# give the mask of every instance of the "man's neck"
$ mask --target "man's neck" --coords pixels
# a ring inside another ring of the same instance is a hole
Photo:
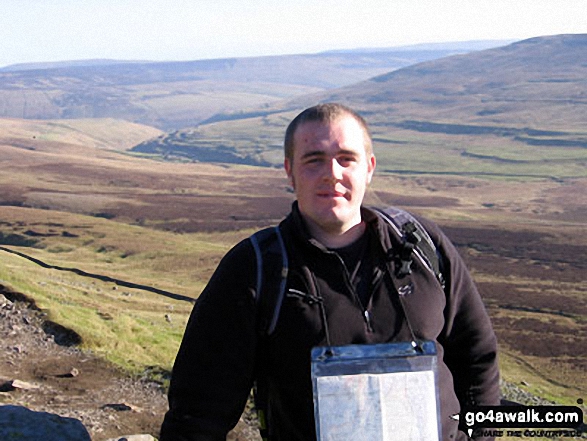
[[[332,249],[341,248],[351,244],[360,238],[364,233],[366,229],[366,223],[361,221],[357,224],[345,230],[340,230],[328,231],[320,228],[308,222],[308,228],[311,235],[326,247]]]

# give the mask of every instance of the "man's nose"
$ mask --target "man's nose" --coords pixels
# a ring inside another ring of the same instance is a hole
[[[340,180],[342,178],[342,174],[343,168],[337,159],[332,159],[328,164],[327,162],[325,177],[328,179],[336,180]]]

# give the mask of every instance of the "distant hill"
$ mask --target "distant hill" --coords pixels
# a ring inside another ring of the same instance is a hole
[[[77,67],[84,67],[105,66],[121,64],[144,63],[148,61],[127,61],[107,59],[90,59],[88,60],[77,60],[67,61],[49,62],[27,63],[14,64],[0,68],[0,72],[11,72],[35,70],[58,69]]]
[[[376,77],[360,84],[340,89],[331,94],[324,95],[324,99],[343,100],[374,114],[370,119],[383,123],[388,120],[433,119],[437,121],[483,125],[502,124],[560,130],[584,129],[587,119],[587,35],[567,35],[533,38],[503,47],[422,63]]]
[[[462,53],[465,53],[503,46],[512,43],[517,40],[473,40],[471,41],[448,42],[432,43],[422,43],[392,48],[353,49],[335,50],[323,52],[326,53],[344,53],[361,52],[367,50],[372,52],[383,51],[427,51],[439,50],[444,51],[454,51]]]
[[[328,52],[315,54],[189,61],[185,62],[119,62],[115,60],[95,60],[15,65],[0,69],[0,117],[24,118],[28,119],[117,118],[170,130],[196,125],[216,114],[247,108],[261,107],[284,99],[348,85],[419,62],[474,50],[479,47],[479,41],[448,46],[378,49],[363,49],[347,52]],[[500,42],[488,42],[495,46]]]
[[[424,62],[397,70],[362,82],[330,91],[295,98],[254,111],[218,115],[196,128],[177,131],[137,146],[136,151],[161,152],[205,161],[218,152],[231,152],[236,162],[243,161],[280,165],[282,160],[281,146],[284,127],[294,114],[303,108],[317,102],[336,101],[345,103],[359,110],[371,123],[378,150],[380,168],[391,172],[466,173],[485,175],[524,175],[541,177],[584,176],[587,157],[587,35],[562,35],[529,39],[502,47]]]

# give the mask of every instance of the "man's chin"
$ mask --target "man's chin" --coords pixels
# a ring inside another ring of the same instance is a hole
[[[331,228],[328,229],[338,229],[348,224],[352,217],[348,210],[342,209],[339,207],[333,207],[332,209],[323,211],[320,217],[320,223]]]

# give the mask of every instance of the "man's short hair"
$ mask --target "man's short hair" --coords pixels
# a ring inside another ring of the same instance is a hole
[[[355,119],[359,124],[363,130],[364,134],[364,145],[367,155],[373,154],[371,134],[367,123],[360,115],[350,108],[338,103],[324,103],[308,108],[303,111],[292,120],[286,130],[284,144],[284,152],[285,156],[289,161],[293,162],[294,150],[294,136],[297,129],[302,124],[307,122],[330,123],[335,121],[344,116],[349,116]]]

